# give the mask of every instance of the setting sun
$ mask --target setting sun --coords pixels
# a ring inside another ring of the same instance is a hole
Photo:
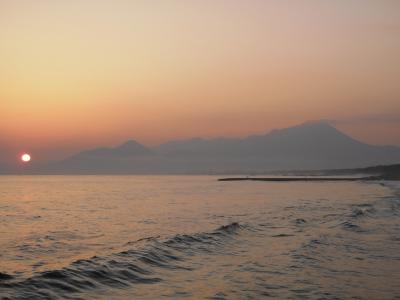
[[[21,160],[24,162],[29,162],[31,160],[31,156],[28,154],[26,153],[21,156]]]

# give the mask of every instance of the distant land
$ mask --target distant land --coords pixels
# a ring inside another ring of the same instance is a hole
[[[279,175],[290,176],[308,176],[312,177],[325,176],[352,176],[357,175],[360,177],[368,177],[374,179],[383,179],[392,180],[390,179],[400,180],[400,162],[399,164],[383,165],[371,166],[362,168],[336,169],[309,170],[280,171]],[[273,172],[271,175],[278,175],[278,174]]]
[[[252,177],[248,176],[244,177],[230,177],[217,179],[220,181],[282,181],[280,182],[289,181],[343,181],[388,180],[400,180],[400,164],[396,164],[394,165],[389,165],[373,166],[364,168],[350,169],[318,170],[314,171],[300,171],[282,172],[278,175],[283,175],[285,176],[259,177],[260,176]]]
[[[168,142],[152,148],[147,147],[133,140],[128,141],[114,148],[104,147],[89,150],[78,153],[64,160],[40,165],[33,165],[13,172],[25,174],[248,174],[259,174],[277,171],[306,170],[341,169],[351,169],[377,165],[395,164],[400,162],[400,147],[370,145],[359,141],[343,133],[328,123],[322,122],[308,122],[297,126],[275,130],[263,135],[255,135],[244,138],[226,138],[206,139],[198,138]]]

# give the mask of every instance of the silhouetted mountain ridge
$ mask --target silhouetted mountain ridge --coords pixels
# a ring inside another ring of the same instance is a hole
[[[124,157],[135,156],[151,155],[153,154],[151,150],[134,140],[129,140],[118,146],[113,148],[107,147],[101,147],[81,152],[77,154],[69,159],[81,159],[99,157],[116,157],[120,156]]]
[[[244,138],[221,138],[209,139],[197,138],[167,142],[151,149],[133,140],[128,141],[114,148],[97,148],[79,153],[61,162],[50,165],[41,170],[45,172],[103,174],[103,173],[144,174],[230,173],[257,172],[276,170],[348,168],[363,167],[373,165],[398,163],[400,159],[400,148],[392,146],[375,146],[362,143],[343,133],[327,123],[321,122],[309,122],[297,126],[281,129],[277,129],[263,135],[254,135]]]
[[[310,151],[316,154],[335,148],[335,151],[342,151],[353,148],[374,147],[360,142],[342,133],[332,126],[326,123],[309,122],[298,126],[282,129],[276,129],[264,135],[255,135],[240,139],[230,139],[222,138],[206,140],[207,139],[194,139],[170,142],[161,145],[157,148],[157,152],[172,155],[176,152],[180,154],[187,152],[188,153],[205,154],[203,155],[217,154],[241,156],[246,155],[259,155],[263,156],[267,154],[273,155],[285,153],[288,154],[298,154],[302,150]],[[273,152],[278,151],[278,153]]]

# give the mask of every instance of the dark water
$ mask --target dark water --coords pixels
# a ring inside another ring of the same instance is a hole
[[[214,177],[98,176],[50,176],[46,177],[0,177],[0,295],[5,299],[173,299],[181,298],[204,299],[400,299],[400,207],[399,186],[393,183],[333,182],[317,183],[217,182]]]

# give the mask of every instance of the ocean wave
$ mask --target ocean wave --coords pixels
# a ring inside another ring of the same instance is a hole
[[[350,216],[354,218],[364,217],[368,216],[372,216],[376,211],[376,210],[372,204],[361,204],[357,205],[352,206],[352,210]]]
[[[52,299],[56,298],[71,299],[79,299],[79,293],[81,293],[106,287],[111,288],[121,288],[136,284],[150,284],[159,282],[163,280],[158,271],[159,269],[186,270],[190,271],[192,268],[183,264],[186,257],[195,253],[209,253],[221,249],[247,226],[234,222],[227,225],[222,226],[211,232],[196,233],[191,235],[178,235],[166,240],[161,240],[157,237],[142,239],[135,242],[145,242],[144,247],[130,249],[104,257],[95,256],[89,259],[78,260],[63,269],[46,271],[36,274],[32,277],[20,280],[13,276],[5,273],[0,273],[0,291],[4,299]],[[126,245],[136,244],[131,242]]]
[[[0,281],[5,280],[9,280],[14,278],[13,276],[6,273],[4,273],[0,272]]]

